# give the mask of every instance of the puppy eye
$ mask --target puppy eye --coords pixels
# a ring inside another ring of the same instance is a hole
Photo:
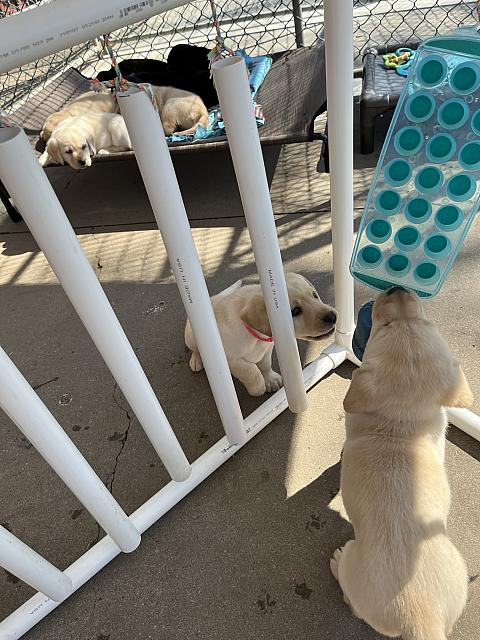
[[[66,149],[65,152],[67,154],[72,154],[72,149]]]
[[[297,306],[291,310],[291,312],[293,317],[295,317],[301,315],[302,311],[301,307]]]
[[[87,145],[85,144],[83,145],[82,145],[81,149],[84,150],[86,149]]]
[[[317,299],[319,299],[319,297],[316,291],[313,291],[313,297]]]

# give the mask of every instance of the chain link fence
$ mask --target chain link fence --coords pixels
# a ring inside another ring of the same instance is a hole
[[[323,0],[215,0],[221,31],[227,45],[232,49],[243,48],[250,54],[268,54],[291,49],[297,46],[313,44],[323,29]],[[459,0],[354,0],[354,52],[359,65],[362,51],[367,44],[385,45],[405,43],[414,36],[422,38],[453,29],[460,25],[474,22],[475,1]],[[119,60],[134,57],[164,59],[173,45],[186,42],[203,46],[213,46],[216,39],[209,0],[201,0],[180,7],[143,22],[138,23],[111,34],[111,42]],[[103,56],[98,42],[88,42],[25,66],[0,77],[0,105],[7,110],[28,99],[29,94],[72,65],[89,77],[110,66],[108,57]],[[52,0],[0,0],[0,19],[19,11],[30,10]]]

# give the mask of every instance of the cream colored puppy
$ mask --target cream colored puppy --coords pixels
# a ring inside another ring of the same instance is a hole
[[[120,114],[106,113],[91,113],[62,120],[54,129],[47,143],[45,151],[38,160],[43,167],[52,164],[63,165],[67,162],[73,169],[81,169],[91,166],[91,155],[102,154],[131,150],[132,146],[124,120]]]
[[[54,113],[47,117],[40,135],[41,139],[48,141],[54,129],[64,120],[71,117],[87,114],[95,112],[100,113],[117,113],[118,109],[116,101],[112,93],[108,91],[100,92],[89,91],[83,94],[66,106],[63,110]]]
[[[208,124],[208,111],[202,99],[197,95],[187,91],[170,87],[152,86],[160,115],[163,128],[166,135],[171,135],[176,132],[179,135],[187,135],[195,133],[198,125],[200,124],[206,128]]]
[[[258,396],[278,390],[282,385],[282,377],[272,370],[272,353],[274,345],[270,326],[260,285],[243,285],[240,280],[227,289],[211,298],[214,311],[229,365],[232,375],[241,381],[251,396]],[[336,313],[333,308],[323,303],[312,284],[300,274],[288,273],[286,279],[296,337],[305,340],[316,340],[333,329],[336,322]],[[197,372],[204,368],[190,324],[187,320],[185,331],[185,343],[192,352],[190,363],[192,371]]]
[[[344,403],[346,414],[346,440],[342,458],[341,489],[344,503],[356,537],[335,553],[330,565],[354,614],[388,637],[402,636],[405,640],[445,640],[466,605],[468,577],[464,560],[447,535],[447,521],[450,505],[450,490],[443,463],[443,456],[447,419],[443,406],[467,407],[472,401],[472,394],[460,366],[435,328],[425,318],[419,298],[411,292],[396,287],[380,295],[374,304],[372,332],[365,351],[363,363],[354,373]]]

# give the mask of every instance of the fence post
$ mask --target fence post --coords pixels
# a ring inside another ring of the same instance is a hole
[[[301,1],[303,0],[292,0],[293,18],[294,20],[295,38],[297,48],[305,47],[304,46],[303,23],[303,19]]]

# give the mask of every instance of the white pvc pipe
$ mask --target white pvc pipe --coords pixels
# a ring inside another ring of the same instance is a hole
[[[480,417],[467,409],[457,408],[447,408],[447,414],[449,422],[480,442]]]
[[[80,246],[74,232],[50,183],[34,154],[27,137],[21,128],[0,128],[0,178],[15,202],[21,214],[105,361],[163,463],[173,479],[179,481],[185,480],[190,472],[190,466],[137,358],[94,272]]]
[[[73,591],[73,585],[71,579],[60,571],[45,559],[2,526],[0,526],[0,566],[56,602],[60,602],[66,599]]]
[[[109,535],[113,538],[120,549],[125,552],[132,552],[140,543],[140,535],[119,505],[70,439],[4,351],[0,347],[0,406],[79,500]]]
[[[349,349],[351,345],[355,323],[354,312],[354,292],[353,279],[349,271],[349,266],[353,245],[353,7],[352,0],[324,0],[324,8],[328,126],[330,168],[333,270],[335,293],[335,307],[338,313],[336,328],[336,342]],[[341,71],[339,66],[341,60]]]
[[[118,103],[128,129],[137,161],[146,189],[188,317],[190,321],[215,401],[229,442],[233,444],[242,444],[246,438],[243,418],[207,288],[188,221],[187,215],[160,119],[145,92],[137,89],[118,94]]]
[[[186,0],[150,0],[146,1],[112,0],[58,0],[5,18],[0,21],[0,75],[17,67],[37,60],[46,56],[114,31],[122,27],[144,20],[164,11],[186,4]]]
[[[186,482],[180,484],[171,482],[135,511],[130,517],[137,529],[143,533],[237,452],[242,447],[229,444],[225,436],[192,464],[192,474]],[[0,625],[0,640],[17,640],[59,605],[38,592],[3,621]],[[88,551],[64,571],[71,579],[76,591],[118,555],[118,551],[107,536]],[[248,442],[288,406],[284,388],[274,394],[245,420]],[[307,366],[303,372],[305,383],[311,387],[346,358],[346,350],[332,343],[319,358]]]
[[[277,236],[269,190],[252,102],[245,62],[242,58],[234,56],[215,62],[212,67],[213,75],[226,128],[229,146],[252,244],[255,259],[275,344],[276,351],[290,409],[294,412],[306,411],[308,404],[302,377],[302,370],[294,330],[281,256]]]

